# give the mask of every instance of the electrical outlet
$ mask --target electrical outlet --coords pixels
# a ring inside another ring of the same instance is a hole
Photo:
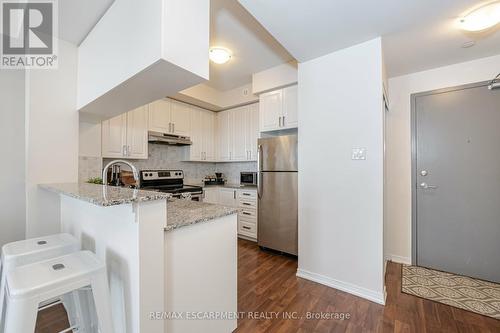
[[[249,90],[248,89],[244,89],[243,91],[243,95],[246,96],[249,94]]]
[[[352,160],[366,160],[366,152],[367,152],[366,148],[353,148],[352,151]]]

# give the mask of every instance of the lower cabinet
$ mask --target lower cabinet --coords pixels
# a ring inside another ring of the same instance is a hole
[[[256,189],[236,189],[220,187],[213,188],[205,188],[203,202],[211,203],[231,207],[241,208],[238,214],[238,233],[239,237],[254,241],[257,241],[258,220],[257,199],[257,193]]]

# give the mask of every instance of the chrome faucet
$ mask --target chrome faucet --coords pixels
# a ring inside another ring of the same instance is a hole
[[[114,160],[110,162],[104,167],[102,174],[102,179],[103,185],[108,185],[108,181],[107,177],[108,169],[112,166],[119,163],[122,163],[129,166],[131,168],[133,175],[134,179],[136,182],[136,187],[139,187],[139,174],[137,169],[134,165],[127,161],[123,160]]]

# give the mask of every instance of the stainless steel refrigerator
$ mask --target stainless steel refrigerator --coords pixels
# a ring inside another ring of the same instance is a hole
[[[258,242],[259,246],[294,255],[298,255],[298,233],[297,229],[298,215],[298,179],[297,156],[297,135],[291,135],[258,139]]]

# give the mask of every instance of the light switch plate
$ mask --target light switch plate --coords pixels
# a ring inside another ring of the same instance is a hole
[[[353,148],[352,151],[352,160],[366,160],[366,148]]]

